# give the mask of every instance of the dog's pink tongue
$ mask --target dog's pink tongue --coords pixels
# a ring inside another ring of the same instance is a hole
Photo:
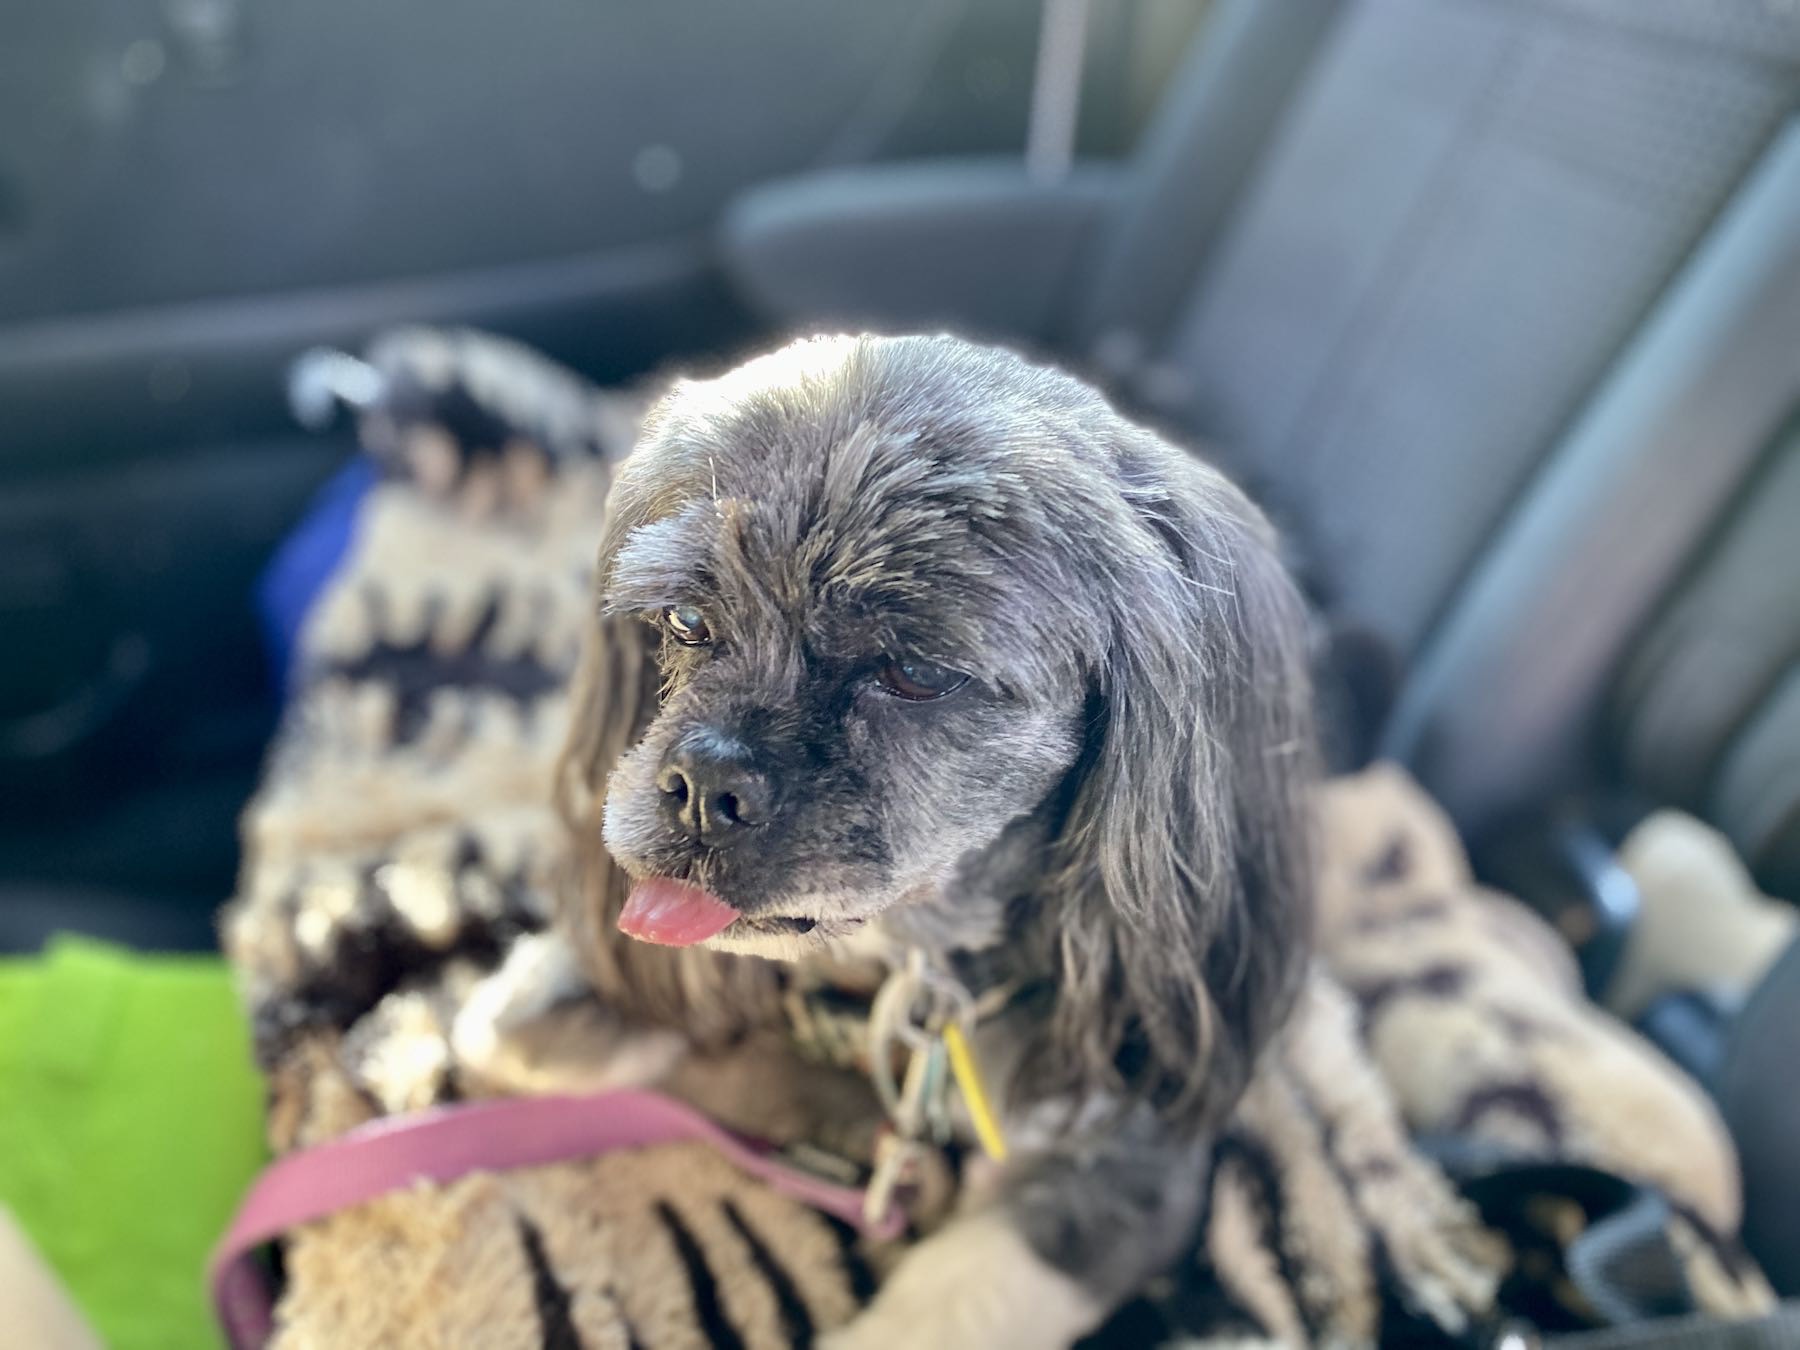
[[[739,917],[739,912],[707,891],[673,879],[659,878],[638,883],[631,892],[618,920],[618,927],[629,936],[652,943],[674,946],[690,946],[716,935]]]

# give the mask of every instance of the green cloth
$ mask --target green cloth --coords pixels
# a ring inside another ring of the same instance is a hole
[[[264,1089],[251,1061],[247,1029],[225,964],[217,958],[138,955],[89,940],[62,938],[38,958],[0,960],[0,1199],[59,1275],[102,1339],[117,1350],[219,1346],[202,1280],[205,1259],[249,1181],[265,1160],[262,1126]]]

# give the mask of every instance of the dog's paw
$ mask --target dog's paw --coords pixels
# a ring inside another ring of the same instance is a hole
[[[359,430],[366,449],[391,472],[475,518],[528,514],[539,505],[558,470],[574,462],[622,456],[630,420],[615,415],[614,400],[550,359],[506,339],[473,330],[416,328],[390,330],[371,343],[366,362],[373,375],[371,397],[361,411]]]
[[[580,974],[573,954],[560,934],[553,930],[519,938],[500,967],[475,985],[454,1020],[449,1042],[464,1076],[487,1092],[514,1095],[597,1092],[655,1084],[664,1078],[687,1051],[686,1039],[672,1031],[629,1027],[599,1003]]]
[[[1071,1344],[1098,1324],[1106,1312],[1074,1280],[1043,1262],[1011,1223],[997,1211],[963,1218],[924,1242],[906,1256],[867,1309],[849,1323],[821,1339],[822,1350],[885,1350],[928,1345],[948,1350],[1049,1350]]]

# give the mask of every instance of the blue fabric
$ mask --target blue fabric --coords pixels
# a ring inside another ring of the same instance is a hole
[[[360,454],[329,480],[315,496],[304,518],[277,549],[256,585],[256,607],[271,668],[278,674],[284,699],[293,692],[297,679],[298,634],[312,607],[347,550],[363,498],[379,478],[375,464]]]

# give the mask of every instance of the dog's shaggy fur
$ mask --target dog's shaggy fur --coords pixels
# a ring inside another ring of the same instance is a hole
[[[1694,1083],[1580,1001],[1552,935],[1520,906],[1475,887],[1449,821],[1389,768],[1338,781],[1320,795],[1319,934],[1304,993],[1213,1145],[1211,1172],[1194,1188],[1179,1174],[1204,1137],[1122,1089],[1084,1099],[1123,1114],[1140,1143],[1107,1135],[1084,1182],[1075,1140],[1013,1126],[1042,1203],[1020,1181],[972,1227],[942,1226],[961,1200],[982,1204],[979,1170],[936,1155],[907,1202],[908,1242],[858,1242],[809,1210],[675,1145],[408,1190],[287,1234],[278,1345],[499,1344],[788,1345],[844,1327],[877,1287],[889,1290],[851,1339],[923,1343],[949,1323],[982,1344],[1054,1344],[1100,1299],[1033,1254],[1034,1221],[1073,1211],[1072,1237],[1121,1225],[1120,1266],[1145,1261],[1151,1219],[1180,1218],[1131,1199],[1130,1180],[1206,1197],[1204,1229],[1187,1253],[1099,1332],[1107,1345],[1374,1344],[1430,1332],[1487,1341],[1511,1315],[1568,1327],[1594,1324],[1584,1293],[1562,1276],[1584,1229],[1616,1215],[1566,1172],[1659,1182],[1672,1206],[1664,1237],[1697,1309],[1730,1316],[1769,1307],[1771,1296],[1731,1241],[1738,1193],[1727,1136]],[[654,1085],[749,1138],[867,1164],[881,1110],[866,1076],[843,1066],[860,1028],[835,999],[880,980],[879,962],[819,971],[844,941],[789,964],[659,953],[601,930],[589,956],[612,989],[604,1001],[575,974],[569,944],[549,928],[559,892],[580,925],[605,917],[561,888],[573,845],[601,854],[601,805],[579,771],[601,734],[627,741],[636,729],[588,715],[564,790],[573,833],[551,813],[548,786],[569,722],[578,652],[593,637],[590,574],[611,476],[643,417],[636,396],[590,389],[529,351],[479,333],[404,329],[371,351],[388,393],[361,425],[365,448],[395,475],[360,507],[352,544],[300,634],[294,694],[263,785],[245,817],[246,868],[223,929],[270,1076],[269,1140],[284,1155],[371,1121],[469,1097]],[[1438,1167],[1406,1139],[1408,1127],[1456,1139],[1509,1240],[1498,1242]],[[1040,965],[1039,995],[988,1027],[983,1058],[1017,1051],[1050,1029],[1056,967]],[[876,936],[910,915],[931,926],[897,931],[937,949],[974,910],[912,904],[863,927]],[[1020,830],[982,861],[986,878],[1030,878],[1049,847]],[[958,958],[964,978],[982,985],[1010,946]],[[754,1035],[723,1037],[724,1027],[768,1021]]]
[[[1050,1339],[1071,1339],[1174,1254],[1194,1221],[1206,1146],[1290,1006],[1306,960],[1311,910],[1307,802],[1314,765],[1303,612],[1261,514],[1220,474],[1123,417],[1071,376],[947,336],[803,340],[711,381],[679,383],[653,412],[613,487],[597,572],[599,604],[558,786],[585,866],[565,919],[589,978],[613,1007],[708,1038],[761,1022],[774,994],[769,956],[802,962],[851,949],[895,960],[916,947],[972,984],[1016,989],[1009,1012],[982,1025],[978,1049],[1005,1082],[1004,1109],[1019,1149],[990,1203],[919,1249],[864,1321],[865,1339],[894,1333],[904,1300],[907,1337],[987,1344],[999,1318],[1048,1317]],[[730,745],[775,801],[769,816],[719,847],[676,827],[658,779],[673,754],[696,743]],[[633,882],[672,876],[715,893],[743,916],[701,950],[667,951],[629,943],[615,928]],[[911,703],[880,688],[875,675],[890,660],[923,660],[970,677],[942,699]],[[1029,1244],[1040,1269],[999,1284],[967,1279],[968,1261]],[[711,641],[685,647],[662,622],[672,608],[704,615]]]

